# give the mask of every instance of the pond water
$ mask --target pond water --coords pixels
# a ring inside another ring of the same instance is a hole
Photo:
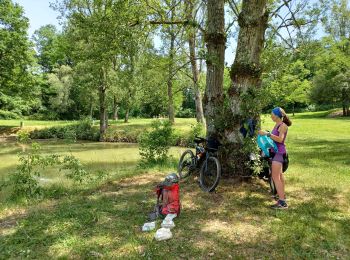
[[[86,169],[90,171],[97,171],[102,170],[111,173],[127,170],[136,166],[140,160],[138,144],[132,143],[112,143],[90,142],[81,142],[69,143],[62,140],[37,140],[35,141],[41,145],[41,154],[46,155],[50,154],[73,155],[79,159]],[[18,154],[22,151],[30,149],[30,145],[18,144],[14,138],[0,138],[0,178],[14,171],[18,162]],[[171,155],[178,159],[185,148],[182,148],[175,147],[170,150]],[[46,169],[43,178],[46,178],[52,174],[56,174],[49,169]]]

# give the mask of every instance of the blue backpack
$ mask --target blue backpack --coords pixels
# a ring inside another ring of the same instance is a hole
[[[265,135],[264,136],[258,135],[257,140],[258,145],[259,147],[264,153],[267,157],[270,157],[270,151],[269,151],[272,147],[276,153],[278,150],[276,143],[269,137]]]

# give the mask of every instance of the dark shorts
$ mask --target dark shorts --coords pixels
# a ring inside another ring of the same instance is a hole
[[[282,164],[283,164],[284,160],[283,155],[282,153],[275,153],[275,154],[272,159],[273,162],[278,162]]]
[[[283,168],[282,169],[283,173],[284,172],[288,169],[289,163],[289,161],[288,154],[278,153],[274,153],[276,154],[273,154],[272,158],[272,162],[277,162],[281,163]]]

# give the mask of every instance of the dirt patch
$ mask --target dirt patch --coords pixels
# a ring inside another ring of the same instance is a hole
[[[331,118],[342,117],[343,115],[343,111],[341,110],[337,110],[337,111],[332,112],[326,116],[328,117],[326,118]]]
[[[6,126],[0,126],[0,137],[4,137],[15,136],[20,129],[21,129],[20,127]]]
[[[10,136],[4,137],[0,136],[0,143],[2,143],[15,142],[16,140],[16,136]]]

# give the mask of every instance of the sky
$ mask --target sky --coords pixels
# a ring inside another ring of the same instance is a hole
[[[25,16],[29,19],[30,26],[28,32],[30,38],[36,30],[45,25],[50,24],[54,24],[59,30],[61,27],[57,18],[59,15],[59,13],[53,10],[50,6],[50,2],[54,2],[56,0],[12,0],[17,3],[23,7],[25,12]],[[229,64],[233,63],[234,55],[234,49],[231,45],[226,50],[225,60]],[[159,37],[155,37],[155,44],[156,48],[160,48],[161,44],[161,41]]]
[[[57,26],[57,28],[61,28],[58,21],[57,17],[59,16],[58,12],[56,12],[51,8],[50,7],[50,2],[54,2],[53,1],[45,0],[12,0],[16,3],[17,3],[23,7],[25,12],[25,16],[29,19],[30,26],[29,31],[29,37],[31,37],[35,30],[39,29],[42,25],[52,24]]]
[[[55,2],[55,0],[12,0],[21,5],[24,9],[26,18],[29,18],[30,26],[28,33],[30,38],[33,33],[43,25],[52,24],[56,26],[60,30],[61,26],[58,19],[59,13],[50,8],[50,2]],[[229,67],[233,63],[235,50],[235,43],[233,39],[229,39],[225,55],[225,61]],[[161,40],[158,36],[155,39],[155,45],[158,49],[161,45]],[[322,32],[319,30],[317,37],[322,36]],[[310,2],[317,2],[314,0],[310,0]]]

